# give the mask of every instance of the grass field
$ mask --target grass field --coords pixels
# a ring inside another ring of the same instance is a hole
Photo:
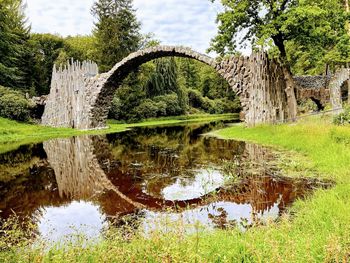
[[[130,241],[123,240],[120,235],[111,233],[109,237],[99,243],[84,247],[71,245],[64,249],[54,249],[47,251],[26,246],[21,243],[16,244],[0,253],[0,260],[12,262],[164,262],[350,262],[350,127],[338,127],[331,124],[328,119],[312,118],[296,124],[286,124],[274,126],[263,126],[247,129],[240,125],[234,126],[215,132],[216,136],[227,139],[245,140],[271,146],[281,150],[290,152],[291,159],[287,163],[294,163],[295,168],[302,171],[308,169],[307,176],[312,176],[314,170],[316,175],[333,180],[337,183],[333,188],[326,190],[319,189],[311,196],[304,200],[297,201],[291,209],[291,213],[283,215],[278,222],[272,222],[268,225],[253,228],[244,233],[234,229],[226,231],[217,230],[209,233],[198,233],[191,236],[186,236],[181,232],[166,235],[155,234],[147,239],[140,237],[136,237]]]

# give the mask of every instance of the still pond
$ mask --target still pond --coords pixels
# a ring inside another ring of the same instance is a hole
[[[301,198],[318,186],[317,181],[302,179],[295,180],[283,176],[277,167],[275,154],[268,148],[244,142],[222,140],[202,135],[227,125],[227,120],[209,123],[137,128],[122,133],[94,136],[84,136],[51,140],[38,144],[22,146],[17,150],[0,155],[0,218],[4,220],[15,215],[22,221],[29,222],[35,226],[36,236],[44,240],[55,242],[70,238],[76,234],[81,234],[90,239],[100,238],[104,230],[111,227],[123,228],[127,225],[143,235],[148,235],[153,231],[168,232],[180,227],[188,233],[202,229],[208,230],[219,228],[239,227],[242,231],[256,224],[263,224],[270,220],[276,220],[297,198]]]

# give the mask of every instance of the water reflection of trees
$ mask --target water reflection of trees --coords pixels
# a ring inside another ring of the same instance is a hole
[[[194,175],[196,169],[220,166],[223,160],[231,160],[234,155],[240,155],[244,150],[244,143],[232,141],[223,141],[212,138],[206,138],[199,135],[211,130],[210,124],[205,126],[192,127],[177,127],[165,129],[158,128],[138,129],[126,135],[116,135],[109,137],[112,147],[111,151],[114,159],[121,160],[118,169],[124,173],[128,173],[141,183],[148,182],[150,186],[161,188],[174,183],[179,178],[185,178],[189,184]]]

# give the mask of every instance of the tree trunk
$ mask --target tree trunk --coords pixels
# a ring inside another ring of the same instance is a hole
[[[297,113],[297,102],[295,92],[295,83],[293,78],[292,73],[288,64],[286,47],[284,45],[284,39],[282,34],[281,33],[272,37],[273,41],[277,47],[281,54],[281,59],[284,77],[284,79],[286,83],[286,90],[285,90],[287,97],[289,115],[289,119],[292,121],[296,121]]]
[[[289,113],[289,120],[294,121],[296,121],[297,113],[297,104],[295,92],[295,83],[287,61],[287,56],[285,47],[283,37],[280,33],[272,38],[275,44],[279,50],[280,52],[281,59],[284,76],[286,85],[286,89],[285,90],[287,98]]]
[[[288,67],[284,65],[283,66],[283,71],[285,79],[286,84],[286,88],[285,90],[287,97],[288,109],[289,115],[289,119],[292,121],[296,121],[297,113],[297,104],[295,92],[295,83],[291,73]]]

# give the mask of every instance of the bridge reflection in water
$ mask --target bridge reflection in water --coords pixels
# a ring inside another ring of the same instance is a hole
[[[295,199],[303,196],[315,187],[315,182],[301,179],[295,180],[275,175],[279,173],[273,164],[274,156],[267,148],[242,142],[220,140],[199,135],[211,131],[213,125],[199,125],[149,128],[137,129],[123,133],[104,136],[83,136],[65,139],[55,139],[36,146],[35,152],[42,152],[33,156],[37,162],[27,170],[26,174],[18,175],[15,180],[0,185],[0,217],[6,218],[15,213],[22,218],[29,218],[37,224],[39,233],[46,238],[57,240],[78,230],[90,238],[99,236],[101,230],[112,222],[117,226],[130,219],[135,227],[144,233],[154,230],[169,231],[170,227],[163,224],[177,225],[180,220],[188,231],[193,231],[194,224],[198,221],[207,228],[219,227],[223,228],[233,225],[238,225],[243,229],[251,224],[277,218]],[[23,154],[23,150],[9,154]]]

